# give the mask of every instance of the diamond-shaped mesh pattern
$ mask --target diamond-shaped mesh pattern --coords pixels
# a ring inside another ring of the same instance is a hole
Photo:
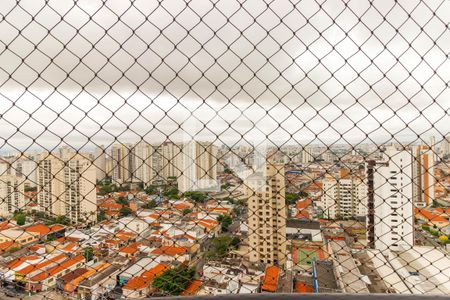
[[[450,1],[438,1],[226,0],[160,1],[138,0],[3,0],[0,9],[0,265],[1,293],[17,298],[72,299],[141,298],[152,296],[205,295],[263,293],[350,293],[450,294],[450,259],[448,251],[450,232],[450,71]]]

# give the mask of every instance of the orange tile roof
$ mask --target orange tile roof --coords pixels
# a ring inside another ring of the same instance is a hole
[[[24,230],[28,232],[35,232],[40,234],[41,235],[45,235],[49,233],[51,231],[49,227],[41,223],[42,224],[38,224],[32,225],[30,226],[25,228]]]
[[[445,214],[450,215],[450,208],[448,207],[437,207],[439,208],[434,208],[435,211],[441,214]]]
[[[70,258],[57,265],[34,276],[29,280],[35,282],[44,280],[55,275],[72,266],[84,260],[84,258],[81,254],[72,258]]]
[[[43,261],[35,265],[30,265],[16,272],[21,275],[28,275],[28,274],[40,269],[41,269],[53,263],[55,263],[65,258],[66,257],[64,254],[60,254],[48,259]]]
[[[120,250],[119,248],[119,252],[129,254],[133,254],[137,252],[138,252],[140,244],[141,243],[134,243],[124,247],[123,246]]]
[[[75,249],[77,246],[77,244],[75,243],[69,243],[67,244],[60,250],[66,252],[71,252],[75,251]]]
[[[45,245],[41,244],[34,244],[36,245],[32,245],[28,247],[29,249],[33,251],[37,251],[42,248],[45,248]]]
[[[415,208],[414,211],[416,215],[419,214],[431,222],[438,222],[436,223],[443,222],[449,222],[448,220],[440,215],[432,213],[432,212],[426,209],[421,209]]]
[[[103,203],[98,205],[98,207],[101,209],[116,211],[118,211],[123,208],[123,205],[122,205],[118,203]]]
[[[19,257],[11,261],[7,264],[8,269],[13,269],[19,266],[24,262],[25,262],[29,260],[34,260],[39,259],[39,256],[33,255],[29,255],[31,256],[27,256]]]
[[[181,294],[183,296],[189,296],[196,295],[197,291],[198,291],[202,284],[202,281],[200,280],[192,280],[187,287]]]
[[[191,207],[189,206],[191,205],[189,205],[185,203],[178,203],[172,206],[174,207],[174,208],[178,210],[183,210]]]
[[[4,251],[8,250],[8,249],[19,245],[13,241],[7,241],[5,242],[0,243],[0,250]]]
[[[50,226],[50,230],[51,232],[55,232],[61,230],[65,228],[65,226],[59,224],[55,224]]]
[[[98,265],[89,270],[73,280],[70,285],[66,285],[65,290],[65,291],[70,292],[74,291],[78,286],[79,283],[85,279],[98,272],[105,269],[111,265],[110,263],[102,263]]]
[[[0,222],[0,230],[8,229],[9,228],[13,227],[14,226],[7,221],[3,221],[5,222]]]
[[[303,282],[299,281],[297,281],[295,285],[295,292],[298,293],[313,293],[314,290],[313,287],[310,286]]]
[[[161,275],[167,270],[170,268],[167,265],[163,264],[159,264],[149,270],[144,272],[141,276],[134,278],[130,279],[126,285],[125,284],[124,289],[132,290],[136,290],[141,289],[146,287],[157,277]]]
[[[183,247],[164,246],[161,247],[156,249],[155,248],[152,252],[153,254],[164,255],[174,256],[178,255],[182,255],[188,252],[187,248]]]
[[[270,266],[266,268],[266,270],[265,275],[263,280],[262,289],[264,291],[272,292],[276,292],[278,287],[278,282],[280,274],[280,268],[279,268],[275,266]]]
[[[312,205],[312,201],[309,197],[308,199],[299,201],[296,202],[296,208],[300,210],[301,209],[305,209],[311,206]]]
[[[308,211],[306,210],[302,210],[298,212],[296,216],[296,218],[302,218],[311,219],[311,217]]]

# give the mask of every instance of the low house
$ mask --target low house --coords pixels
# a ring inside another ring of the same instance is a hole
[[[427,209],[423,208],[419,209],[420,208],[415,208],[414,210],[415,218],[419,220],[421,220],[432,226],[434,226],[438,228],[442,228],[446,227],[450,225],[450,221],[445,217],[438,213],[436,213]]]
[[[59,238],[64,237],[65,233],[65,226],[59,224],[55,224],[50,226],[40,223],[23,228],[26,232],[35,233],[39,234],[39,236],[42,240],[43,238],[50,239],[55,239]]]
[[[194,280],[190,282],[186,288],[181,294],[181,296],[192,296],[197,295],[198,292],[202,286],[203,282],[200,280]]]
[[[13,251],[15,249],[19,249],[20,247],[20,245],[19,244],[12,241],[8,241],[0,243],[0,254],[4,254],[2,253]]]
[[[277,292],[278,288],[281,269],[275,266],[268,266],[266,269],[261,288],[262,292],[273,292],[271,293]]]
[[[20,229],[16,229],[10,228],[12,229],[6,229],[1,231],[0,234],[0,243],[7,242],[12,242],[16,243],[21,246],[29,244],[35,242],[39,240],[40,234],[35,232],[28,232]]]
[[[75,283],[77,279],[81,277],[86,273],[88,272],[88,268],[79,268],[72,271],[57,279],[56,284],[57,289],[64,292],[69,293],[73,292],[76,288]]]
[[[153,250],[150,255],[156,256],[155,260],[159,262],[169,262],[167,263],[175,262],[182,263],[186,262],[190,260],[190,255],[187,248],[183,247],[167,246],[163,246]]]
[[[288,240],[293,240],[297,239],[304,240],[308,240],[316,242],[320,242],[323,240],[320,227],[320,222],[316,221],[310,221],[298,219],[293,219],[291,218],[286,220],[286,236]]]
[[[26,289],[33,292],[45,291],[52,287],[56,285],[56,279],[63,275],[68,273],[76,269],[81,267],[84,263],[86,259],[81,255],[79,255],[71,258],[68,258],[60,263],[58,263],[54,266],[48,269],[42,271],[36,275],[30,278],[26,285]]]
[[[78,284],[77,289],[77,293],[80,299],[99,299],[101,295],[105,294],[113,290],[117,283],[117,276],[121,269],[122,265],[118,264],[112,264],[106,268],[98,271],[88,276],[82,281]]]
[[[130,279],[127,284],[123,286],[123,296],[127,298],[127,299],[132,298],[140,298],[144,297],[148,295],[150,286],[153,280],[164,273],[164,272],[170,268],[167,264],[158,264],[157,265],[144,272],[140,276]]]
[[[121,286],[125,286],[128,282],[130,280],[133,278],[138,277],[144,272],[152,268],[158,264],[154,257],[144,257],[133,264],[127,268],[119,274],[118,275],[118,284]]]

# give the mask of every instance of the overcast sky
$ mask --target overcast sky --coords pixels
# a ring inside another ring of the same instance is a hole
[[[258,142],[266,138],[279,144],[300,142],[357,143],[374,141],[381,143],[391,139],[391,133],[400,141],[412,141],[434,135],[438,141],[450,132],[450,58],[450,1],[371,1],[292,1],[278,0],[268,4],[263,1],[186,1],[116,0],[112,1],[88,0],[49,0],[21,0],[19,6],[13,0],[3,0],[1,5],[0,40],[0,144],[1,150],[42,146],[52,148],[63,141],[76,148],[86,143],[108,144],[117,139],[122,142],[135,141],[143,137],[150,142],[160,142],[168,138],[179,141],[195,135],[199,138],[232,143],[242,139]]]

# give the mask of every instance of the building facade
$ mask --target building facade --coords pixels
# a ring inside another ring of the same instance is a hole
[[[250,262],[267,264],[282,265],[285,263],[286,255],[286,217],[287,219],[285,200],[285,174],[283,165],[273,165],[268,163],[264,171],[255,173],[247,178],[244,183],[248,200],[248,245],[249,249],[248,258]]]
[[[25,178],[21,176],[9,175],[0,175],[0,217],[8,217],[12,215],[16,211],[22,210],[23,212],[25,209],[26,203],[24,195],[24,186]]]
[[[432,204],[434,199],[434,187],[435,183],[434,172],[435,159],[434,161],[435,154],[432,148],[423,145],[419,145],[414,149],[413,172],[413,185],[414,201],[416,206],[420,208],[428,206]]]
[[[348,170],[342,170],[337,178],[328,175],[323,181],[323,193],[321,197],[320,205],[322,208],[324,217],[330,219],[346,219],[359,217],[363,217],[367,215],[367,183],[363,177],[357,174],[353,175],[349,174]]]
[[[90,223],[96,221],[96,212],[97,208],[96,201],[96,169],[94,165],[91,161],[77,155],[68,160],[64,160],[58,156],[46,153],[42,155],[38,165],[38,173],[37,177],[38,185],[38,193],[37,198],[40,211],[45,213],[50,216],[65,216],[73,223],[85,222]]]
[[[182,192],[200,190],[218,189],[217,178],[217,148],[212,143],[193,141],[183,145],[182,152],[179,154],[180,158],[177,163],[180,174],[178,178],[178,189]]]
[[[384,153],[384,157],[382,161],[370,161],[367,166],[369,210],[367,219],[368,237],[368,245],[372,248],[383,251],[387,249],[392,250],[399,250],[411,248],[414,244],[414,218],[413,214],[412,153],[410,150],[398,150],[393,147],[388,147]]]

